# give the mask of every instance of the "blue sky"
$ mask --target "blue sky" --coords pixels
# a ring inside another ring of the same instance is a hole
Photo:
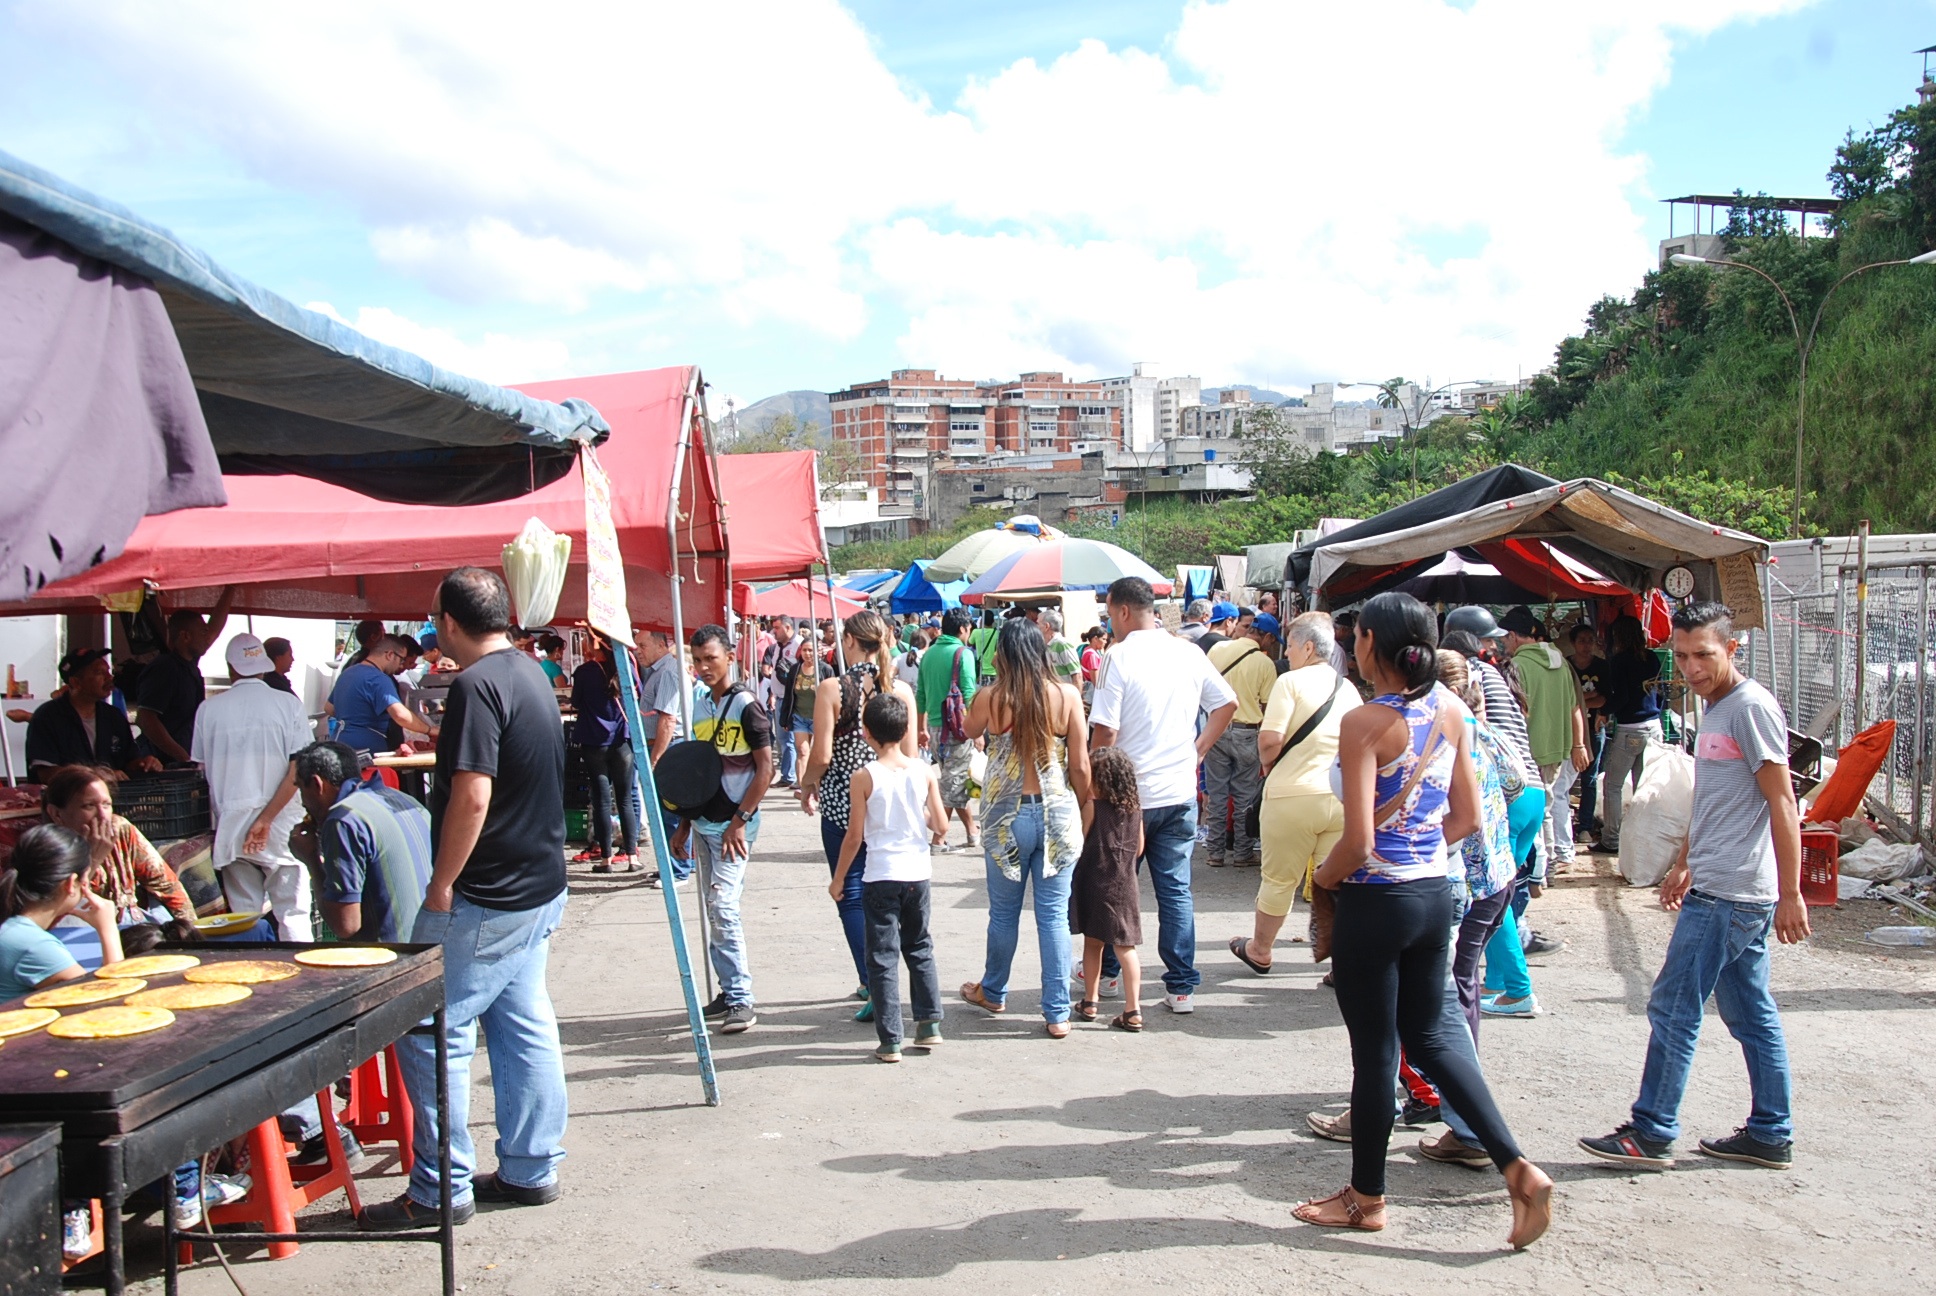
[[[1910,100],[1936,26],[1932,0],[1714,0],[1673,5],[1552,5],[1534,0],[1173,3],[910,0],[729,6],[629,5],[562,12],[485,4],[273,6],[37,0],[0,9],[11,76],[0,88],[0,146],[167,224],[241,273],[442,362],[501,382],[698,361],[723,397],[841,386],[911,363],[976,378],[1047,366],[1097,376],[1145,359],[1163,370],[1286,388],[1363,373],[1446,377],[1531,371],[1599,293],[1630,291],[1667,228],[1659,197],[1695,190],[1816,194],[1841,135]]]

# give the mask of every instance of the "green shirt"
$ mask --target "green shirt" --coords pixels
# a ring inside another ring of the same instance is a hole
[[[943,706],[950,688],[950,671],[956,652],[960,652],[959,681],[964,705],[971,702],[977,686],[975,653],[960,640],[944,634],[925,651],[919,662],[916,693],[917,707],[932,729],[937,731],[942,721]]]
[[[1562,655],[1552,644],[1523,644],[1512,657],[1527,698],[1527,726],[1533,758],[1542,766],[1555,765],[1570,758],[1574,740],[1572,716],[1582,697],[1578,681]]]
[[[1080,663],[1080,650],[1074,642],[1058,635],[1047,642],[1047,651],[1051,671],[1059,682],[1072,685],[1080,689],[1082,682],[1082,673]]]
[[[983,682],[993,679],[998,672],[996,645],[1000,632],[1000,625],[979,627],[970,632],[969,642],[978,663],[979,677]]]

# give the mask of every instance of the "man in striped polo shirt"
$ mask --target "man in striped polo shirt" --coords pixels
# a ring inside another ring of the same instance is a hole
[[[408,941],[432,873],[431,823],[428,811],[416,801],[378,781],[362,779],[356,754],[342,742],[316,742],[298,752],[294,759],[296,785],[317,836],[314,868],[319,879],[324,920],[340,940],[392,942]]]

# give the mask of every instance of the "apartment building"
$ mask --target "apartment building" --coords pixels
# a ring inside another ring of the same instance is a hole
[[[1099,380],[1109,404],[1121,407],[1123,414],[1122,448],[1140,451],[1184,434],[1183,423],[1184,411],[1202,404],[1202,383],[1198,376],[1159,378],[1147,372],[1147,364],[1136,363],[1131,375]]]

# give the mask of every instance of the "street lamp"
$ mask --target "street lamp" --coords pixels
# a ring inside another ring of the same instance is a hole
[[[1706,257],[1683,253],[1672,254],[1669,259],[1673,264],[1722,266],[1745,269],[1762,278],[1775,289],[1789,315],[1798,348],[1798,399],[1795,455],[1793,512],[1791,522],[1791,538],[1800,538],[1803,488],[1803,457],[1805,422],[1805,399],[1808,362],[1826,304],[1838,289],[1852,278],[1874,269],[1902,265],[1927,265],[1936,263],[1936,249],[1911,258],[1889,260],[1863,265],[1846,273],[1832,285],[1819,302],[1806,335],[1802,332],[1792,301],[1774,278],[1752,264],[1722,258]]]

